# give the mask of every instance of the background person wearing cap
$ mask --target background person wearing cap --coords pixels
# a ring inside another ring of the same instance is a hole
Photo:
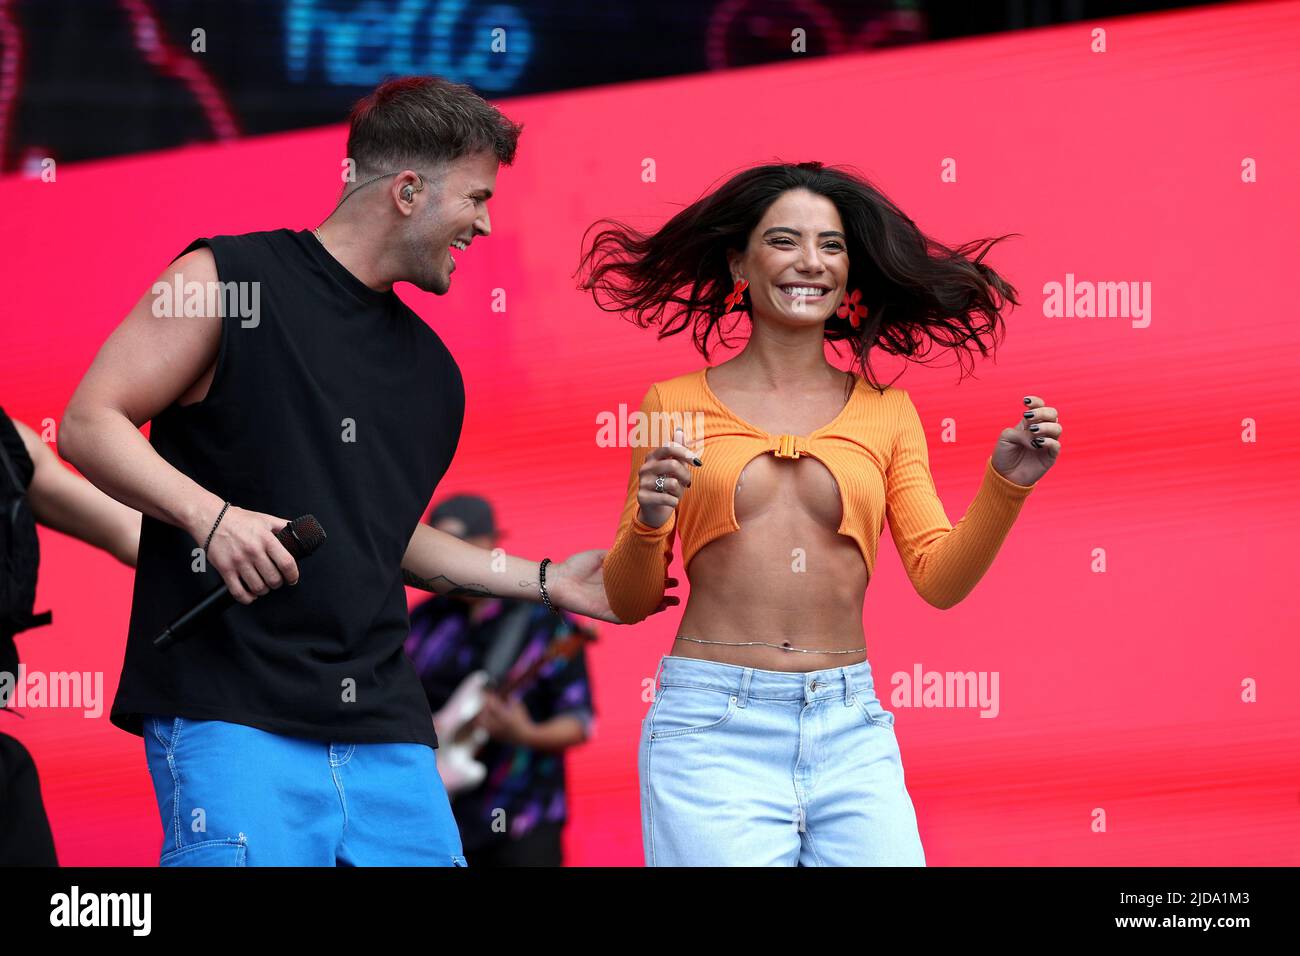
[[[490,738],[476,757],[488,770],[482,784],[453,795],[452,804],[469,866],[562,866],[562,832],[567,818],[565,751],[592,736],[594,711],[584,648],[580,644],[573,655],[554,657],[507,699],[488,691],[482,713],[472,722],[486,730]],[[595,632],[563,611],[557,615],[541,605],[512,599],[438,594],[410,610],[411,634],[405,645],[436,714],[469,674],[485,668],[504,685],[519,677],[546,653],[552,643],[579,632],[595,639]],[[493,550],[501,537],[490,502],[477,495],[456,495],[435,506],[427,523],[480,547]],[[441,747],[452,745],[441,726],[437,728]]]

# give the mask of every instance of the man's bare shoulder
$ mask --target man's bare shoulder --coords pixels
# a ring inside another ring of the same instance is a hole
[[[187,281],[218,281],[218,272],[215,257],[210,247],[202,245],[187,252],[173,261],[163,272],[163,278],[167,278],[173,273],[180,272]]]

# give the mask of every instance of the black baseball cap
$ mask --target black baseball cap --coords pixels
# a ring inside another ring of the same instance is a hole
[[[446,499],[434,507],[428,516],[427,523],[433,527],[444,519],[454,519],[463,525],[464,530],[456,534],[462,539],[471,537],[501,535],[495,523],[494,511],[490,503],[483,497],[471,494],[459,494]]]

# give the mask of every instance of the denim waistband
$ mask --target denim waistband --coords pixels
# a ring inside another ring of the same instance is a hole
[[[749,698],[809,701],[839,697],[849,704],[858,693],[869,698],[874,697],[874,686],[869,662],[865,660],[854,664],[805,672],[773,671],[694,658],[666,655],[661,658],[656,677],[658,686],[681,685],[735,694],[742,707]]]

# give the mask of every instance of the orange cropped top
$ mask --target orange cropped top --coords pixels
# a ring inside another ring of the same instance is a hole
[[[806,436],[769,434],[735,415],[712,393],[702,369],[651,385],[641,405],[633,445],[627,495],[615,541],[603,564],[604,586],[612,610],[624,623],[636,623],[652,613],[662,600],[674,532],[680,536],[684,568],[709,541],[740,528],[735,515],[735,487],[743,467],[760,453],[795,459],[805,455],[818,459],[834,477],[841,495],[842,517],[838,532],[855,540],[870,578],[874,573],[877,546],[886,518],[908,577],[919,595],[931,605],[945,610],[963,599],[986,572],[1033,488],[1011,482],[996,471],[989,456],[980,488],[963,518],[954,528],[948,520],[929,470],[927,441],[919,416],[906,390],[890,387],[882,395],[857,375],[850,400],[833,420]],[[684,491],[672,516],[657,529],[644,524],[638,513],[639,472],[651,450],[671,440],[674,424],[684,424],[688,442],[698,449],[703,466],[691,468],[692,486]]]

